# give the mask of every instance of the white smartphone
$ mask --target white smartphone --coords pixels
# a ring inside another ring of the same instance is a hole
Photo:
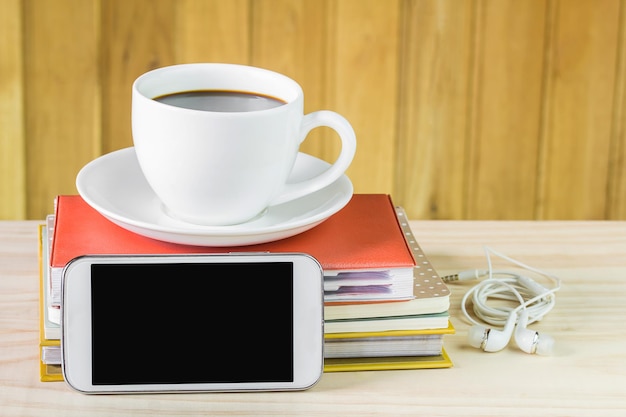
[[[323,273],[319,263],[307,254],[246,254],[159,256],[85,256],[74,259],[64,268],[62,290],[62,365],[64,380],[73,388],[84,393],[171,392],[285,390],[302,390],[313,386],[321,377],[323,365]]]

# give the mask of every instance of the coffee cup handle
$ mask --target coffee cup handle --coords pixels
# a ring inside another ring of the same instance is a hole
[[[271,204],[276,205],[299,198],[321,189],[331,184],[339,178],[347,169],[353,160],[356,150],[356,135],[350,123],[342,116],[332,111],[324,110],[310,113],[304,116],[301,128],[301,138],[300,143],[304,141],[311,130],[315,128],[324,126],[329,127],[336,131],[342,142],[342,146],[341,151],[336,161],[327,170],[312,178],[296,183],[288,183],[283,190],[283,192],[273,199]]]

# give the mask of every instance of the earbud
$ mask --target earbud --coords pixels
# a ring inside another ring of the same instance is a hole
[[[469,344],[476,348],[480,348],[487,352],[496,352],[505,348],[511,339],[517,316],[514,312],[508,318],[503,329],[501,330],[496,330],[478,325],[475,325],[471,327],[468,334]]]
[[[551,355],[553,350],[554,342],[553,338],[548,335],[541,335],[537,332],[526,328],[528,321],[528,311],[525,309],[521,311],[515,331],[515,340],[519,348],[523,351],[530,354],[536,353],[540,355]]]
[[[475,325],[470,328],[468,334],[469,343],[472,347],[479,348],[487,352],[496,352],[505,348],[513,335],[515,339],[517,346],[523,351],[530,354],[551,355],[553,350],[554,342],[553,338],[547,335],[542,335],[535,331],[526,328],[528,321],[528,311],[524,309],[521,312],[518,319],[516,313],[511,313],[508,318],[502,330],[496,330],[479,325]]]
[[[486,247],[485,251],[488,265],[488,270],[477,270],[463,271],[457,274],[446,276],[442,278],[446,283],[476,279],[485,276],[489,277],[468,290],[462,298],[461,309],[467,320],[475,325],[469,329],[468,336],[470,345],[488,352],[494,352],[504,349],[514,335],[517,345],[523,351],[531,354],[550,355],[555,341],[550,337],[525,328],[527,324],[545,316],[555,305],[556,298],[555,293],[561,288],[561,281],[558,277],[527,265]],[[491,254],[548,279],[554,284],[550,287],[545,287],[530,277],[515,272],[492,270]],[[515,308],[505,304],[490,306],[488,302],[492,298],[520,303]],[[483,322],[498,326],[505,325],[501,331],[483,327],[480,323]],[[469,313],[468,307],[472,303],[474,315]]]

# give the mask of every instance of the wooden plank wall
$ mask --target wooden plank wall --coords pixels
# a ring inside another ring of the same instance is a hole
[[[130,85],[137,76],[150,69],[177,63],[211,61],[251,64],[283,72],[300,82],[305,90],[307,112],[328,107],[350,119],[358,136],[357,156],[348,173],[359,193],[389,193],[415,219],[626,219],[626,0],[77,0],[1,0],[0,9],[0,219],[42,219],[50,211],[55,194],[75,193],[74,180],[79,168],[101,154],[132,145],[130,130]],[[336,137],[326,129],[317,129],[302,147],[305,151],[330,160],[337,155]]]

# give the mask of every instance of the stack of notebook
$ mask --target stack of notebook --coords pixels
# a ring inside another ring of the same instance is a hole
[[[367,228],[370,223],[367,239],[361,235],[354,235],[357,241],[363,237],[367,242],[373,242],[370,254],[362,258],[362,262],[372,261],[372,266],[336,276],[325,274],[325,371],[443,368],[453,366],[443,347],[443,335],[455,333],[448,314],[450,292],[419,246],[410,228],[404,211],[399,207],[394,207],[389,196],[375,195],[355,195],[355,199],[372,200],[367,207],[377,207],[369,213],[370,218],[360,226]]]
[[[316,227],[298,235],[274,242],[236,248],[199,247],[164,242],[137,235],[112,223],[77,196],[59,196],[55,203],[55,214],[48,217],[47,224],[41,227],[41,376],[43,381],[60,380],[60,294],[63,267],[74,257],[89,254],[165,254],[239,252],[243,251],[302,252],[314,256],[324,268],[325,312],[325,371],[440,368],[453,366],[443,347],[443,335],[454,332],[448,317],[449,291],[416,242],[401,208],[394,207],[389,196],[376,194],[355,194],[346,207]]]

